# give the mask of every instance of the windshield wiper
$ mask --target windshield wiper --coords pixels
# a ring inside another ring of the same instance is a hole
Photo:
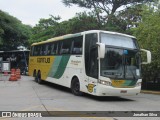
[[[137,80],[137,78],[135,74],[133,72],[129,66],[128,66],[130,71],[132,75],[134,80]]]

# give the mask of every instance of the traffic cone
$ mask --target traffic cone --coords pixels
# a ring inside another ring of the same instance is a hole
[[[11,69],[11,74],[9,80],[10,81],[17,81],[16,73],[15,69]]]
[[[21,78],[20,69],[18,69],[20,68],[16,69],[16,75],[17,79],[20,79]]]

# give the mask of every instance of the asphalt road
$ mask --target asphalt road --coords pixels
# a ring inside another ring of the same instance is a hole
[[[146,94],[142,93],[136,96],[116,97],[96,97],[86,94],[82,96],[75,96],[71,93],[70,89],[49,83],[47,83],[47,82],[42,85],[40,85],[34,81],[32,77],[26,76],[22,76],[21,80],[15,81],[8,81],[8,76],[2,76],[4,77],[0,77],[0,111],[24,111],[22,112],[29,111],[48,111],[46,112],[53,111],[93,111],[91,112],[98,111],[130,111],[128,112],[135,111],[160,111],[160,95],[148,94]],[[86,116],[78,117],[54,117],[54,119],[63,120],[63,119],[68,120],[123,120],[160,120],[160,118],[158,117],[130,117],[132,116],[124,117],[118,117],[114,116],[108,117],[95,117],[91,115],[87,116],[86,114]],[[2,119],[6,120],[23,119],[21,118],[2,118],[1,116],[0,120]],[[53,119],[53,117],[42,117],[41,119]],[[41,118],[25,118],[28,119],[39,119]],[[120,112],[119,112],[118,114],[124,114]]]

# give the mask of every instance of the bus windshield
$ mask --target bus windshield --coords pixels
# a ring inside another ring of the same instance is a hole
[[[112,79],[124,79],[133,80],[138,79],[141,77],[140,72],[141,68],[140,67],[140,57],[138,49],[136,46],[137,46],[134,41],[130,38],[121,36],[116,36],[110,35],[102,34],[101,38],[101,42],[105,43],[106,44],[105,53],[105,57],[102,59],[100,61],[101,68],[100,69],[100,75],[104,77],[108,77]],[[112,38],[110,37],[112,36]],[[121,44],[120,42],[121,40]],[[116,42],[113,42],[114,41]]]
[[[136,79],[140,78],[140,57],[138,53],[138,51],[119,49],[114,48],[110,48],[106,47],[106,51],[105,58],[101,59],[101,76],[108,77],[115,79]]]
[[[101,42],[106,44],[107,45],[119,47],[121,47],[133,49],[137,49],[138,47],[138,46],[133,38],[128,37],[119,35],[109,34],[105,33],[101,33],[100,38],[101,38]]]

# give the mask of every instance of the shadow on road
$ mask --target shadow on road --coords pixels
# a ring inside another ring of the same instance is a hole
[[[77,96],[80,97],[85,97],[85,98],[97,101],[99,101],[104,102],[102,101],[107,102],[105,101],[110,102],[118,102],[116,101],[120,102],[124,102],[129,101],[127,102],[135,101],[133,100],[121,97],[113,96],[107,96],[103,97],[95,96],[89,94],[83,93],[83,95],[81,96]],[[46,86],[51,88],[54,89],[67,93],[72,94],[70,88],[64,87],[63,86],[52,83],[46,81],[42,83],[44,84],[42,85],[46,85]]]
[[[135,101],[133,100],[121,97],[113,96],[101,96],[103,97],[89,95],[88,94],[84,94],[84,98],[85,96],[86,98],[98,101],[105,102],[124,102],[129,101],[127,102]]]

